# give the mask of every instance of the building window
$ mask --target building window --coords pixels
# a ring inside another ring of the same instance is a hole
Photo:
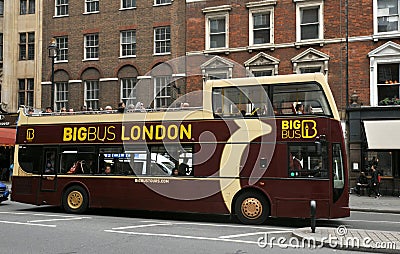
[[[137,78],[121,78],[121,99],[127,106],[128,104],[129,103],[134,103],[136,100],[136,88]]]
[[[155,0],[154,4],[156,5],[160,5],[171,4],[171,0]]]
[[[322,72],[321,69],[322,66],[306,66],[304,67],[299,67],[299,70],[301,74],[310,73],[315,73]]]
[[[85,0],[85,9],[86,7],[85,12],[88,13],[99,12],[99,0]]]
[[[20,15],[33,14],[35,13],[35,0],[20,0]]]
[[[400,67],[400,63],[393,63],[389,64],[377,64],[378,70],[377,80],[378,92],[378,106],[391,105],[400,105],[400,92],[399,88],[400,82],[399,77]]]
[[[171,102],[171,93],[170,80],[170,76],[158,76],[154,77],[154,86],[155,100],[154,107],[157,108],[165,108],[169,106]]]
[[[69,14],[68,9],[69,3],[68,5],[68,0],[56,0],[56,11],[55,15],[58,16],[65,16]]]
[[[35,36],[34,32],[29,32],[27,33],[20,33],[19,52],[19,60],[33,60],[34,58],[35,50]]]
[[[4,0],[0,0],[0,16],[3,16],[4,14]]]
[[[171,41],[170,28],[171,27],[168,26],[164,27],[158,27],[154,29],[154,53],[157,54],[169,54],[171,51],[170,46],[171,48]]]
[[[63,107],[68,108],[68,82],[56,82],[55,85],[55,110],[59,110]]]
[[[68,61],[68,37],[66,36],[62,37],[57,37],[56,40],[57,45],[58,49],[58,54],[56,60],[57,61]]]
[[[207,21],[206,26],[206,49],[210,49],[227,48],[228,46],[227,32],[228,30],[228,14],[224,14],[226,15],[213,16],[215,15],[208,15],[206,18]]]
[[[0,60],[2,63],[3,59],[3,48],[4,44],[3,39],[3,33],[0,33]]]
[[[22,105],[29,107],[33,107],[34,105],[34,79],[19,79],[18,82],[19,83],[18,100],[19,106],[23,106]]]
[[[121,31],[120,35],[121,45],[121,56],[135,56],[136,54],[136,31],[134,30],[129,30],[127,31]]]
[[[267,76],[273,76],[273,69],[268,69],[270,70],[264,69],[266,70],[252,70],[252,74],[256,77]]]
[[[88,107],[86,108],[98,109],[99,107],[99,81],[97,80],[88,80],[86,81],[85,82],[85,105]]]
[[[136,7],[136,0],[122,0],[122,9],[132,8]]]
[[[272,42],[272,28],[273,14],[271,9],[271,11],[267,11],[263,10],[265,11],[250,11],[250,45],[252,45],[267,44]]]
[[[291,60],[293,64],[293,72],[298,74],[311,73],[320,72],[326,75],[327,76],[328,75],[329,67],[329,59],[330,59],[329,55],[328,55],[313,48],[309,48],[293,58]]]
[[[377,17],[378,29],[378,33],[386,32],[399,31],[399,0],[377,0]]]
[[[303,3],[305,4],[297,4],[297,41],[323,39],[323,4],[321,3],[315,6],[315,3],[311,4]]]
[[[90,35],[85,35],[85,46],[84,44],[85,52],[85,60],[89,60],[93,59],[97,60],[99,57],[99,38],[98,34],[88,34]]]

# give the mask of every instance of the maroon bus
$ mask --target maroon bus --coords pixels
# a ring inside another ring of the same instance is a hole
[[[310,218],[310,201],[315,200],[317,205],[316,218],[336,218],[349,216],[348,177],[344,139],[338,112],[332,94],[324,76],[320,74],[303,74],[207,81],[203,89],[202,108],[183,108],[148,112],[128,110],[123,113],[113,112],[82,112],[76,113],[28,114],[21,108],[19,116],[12,191],[12,200],[37,205],[46,204],[60,206],[70,213],[83,213],[89,208],[109,208],[185,212],[229,214],[234,215],[243,223],[258,224],[265,222],[268,217]]]

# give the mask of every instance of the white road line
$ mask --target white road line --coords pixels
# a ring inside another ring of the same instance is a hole
[[[48,227],[56,227],[56,225],[51,225],[41,224],[27,223],[21,222],[5,221],[0,221],[0,223],[10,224],[23,225],[35,226]]]
[[[219,241],[231,242],[242,243],[253,244],[257,244],[257,242],[251,241],[227,239],[214,238],[206,237],[189,236],[181,235],[164,234],[148,233],[131,232],[125,231],[105,230],[104,231],[106,232],[124,234],[135,235],[150,236],[167,237],[174,238],[193,239],[200,240]]]
[[[292,232],[292,230],[288,230],[284,231],[277,231],[261,232],[257,232],[247,233],[231,235],[223,236],[218,237],[221,239],[237,238],[238,237],[249,236],[262,234],[267,235],[265,234],[279,233],[283,233]]]
[[[171,223],[160,223],[156,224],[148,224],[144,225],[128,226],[124,227],[112,228],[112,230],[130,229],[135,228],[153,227],[154,226],[165,226],[174,225]]]
[[[273,230],[291,230],[294,228],[290,228],[280,227],[281,228],[275,227],[257,226],[236,225],[227,225],[217,224],[199,223],[184,223],[176,222],[178,223],[173,223],[173,225],[193,225],[202,226],[219,227],[238,228],[242,228],[257,229],[266,230],[264,229]]]
[[[396,213],[390,213],[384,212],[386,213],[380,212],[372,212],[375,214],[380,214],[394,216],[392,215],[396,216],[400,216],[400,214]],[[367,211],[351,211],[351,213],[364,213],[371,214],[371,212]]]
[[[49,214],[33,213],[19,212],[0,212],[0,214],[4,214],[19,215],[26,215],[37,216],[52,217],[69,218],[74,218],[77,216],[71,215],[67,215]],[[80,217],[82,218],[86,218],[90,219],[92,217]]]
[[[380,223],[395,224],[400,224],[400,221],[378,221],[362,220],[356,220],[348,219],[350,220],[345,219],[347,220],[339,220],[337,221],[348,222],[359,222],[374,223]]]
[[[72,217],[70,218],[65,218],[53,219],[41,220],[37,220],[27,221],[30,223],[42,222],[57,221],[63,221],[78,220],[87,219],[84,217]]]

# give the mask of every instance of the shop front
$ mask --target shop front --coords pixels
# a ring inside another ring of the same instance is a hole
[[[400,195],[400,107],[394,106],[390,107],[352,107],[348,109],[348,138],[350,179],[351,187],[355,186],[357,177],[361,172],[365,172],[367,176],[371,176],[371,165],[375,165],[381,176],[380,192],[384,195]]]
[[[11,173],[10,168],[11,164],[13,164],[13,159],[15,142],[16,134],[16,124],[18,115],[15,113],[5,113],[0,115],[0,181],[9,181]]]

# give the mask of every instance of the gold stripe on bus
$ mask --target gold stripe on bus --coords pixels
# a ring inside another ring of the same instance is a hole
[[[239,127],[231,136],[227,142],[222,153],[220,165],[220,177],[228,177],[225,179],[221,179],[220,184],[221,192],[227,209],[231,212],[232,200],[235,194],[241,189],[240,180],[239,178],[229,179],[229,177],[239,177],[241,168],[241,160],[244,152],[250,141],[267,134],[271,133],[273,127],[257,119],[239,119],[234,121]]]

